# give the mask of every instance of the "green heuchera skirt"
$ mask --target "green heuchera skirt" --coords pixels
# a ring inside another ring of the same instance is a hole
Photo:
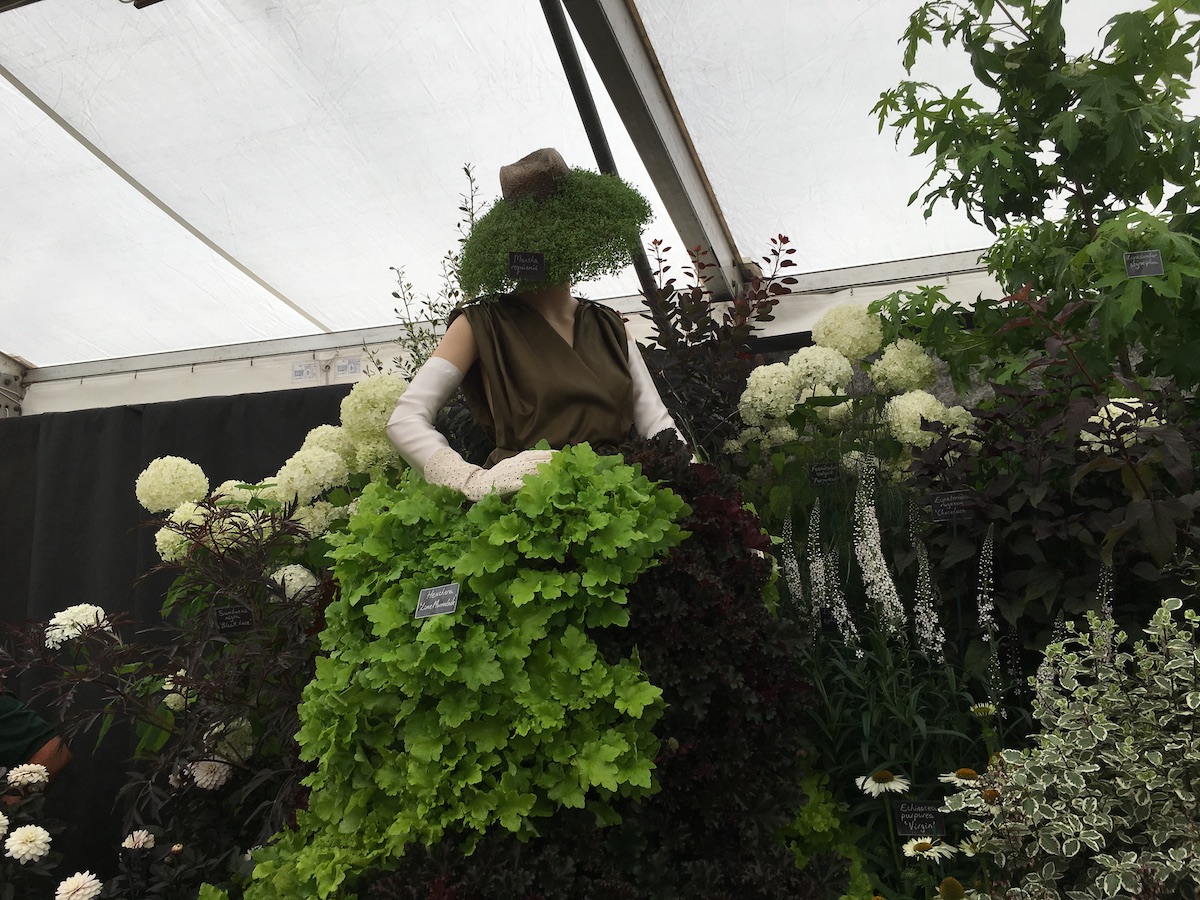
[[[537,834],[537,823],[561,807],[587,808],[603,823],[616,817],[609,801],[618,796],[644,796],[656,790],[651,776],[659,742],[650,730],[663,711],[660,689],[649,683],[635,656],[609,663],[599,655],[587,629],[627,625],[626,588],[686,536],[675,523],[689,512],[682,501],[615,457],[599,457],[585,444],[559,452],[520,492],[507,499],[492,495],[464,510],[461,495],[404,472],[397,487],[376,483],[366,489],[345,534],[333,538],[332,560],[341,595],[329,608],[315,678],[306,689],[300,711],[302,757],[318,767],[305,781],[313,793],[297,826],[254,855],[258,864],[246,898],[302,898],[348,896],[359,873],[388,867],[414,841],[432,845],[447,829],[476,834],[499,827],[523,836]],[[462,585],[456,612],[423,619],[413,618],[421,589],[450,583]]]

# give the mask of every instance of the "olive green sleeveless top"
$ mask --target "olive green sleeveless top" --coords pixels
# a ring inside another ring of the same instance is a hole
[[[628,437],[633,421],[633,403],[627,339],[623,322],[618,312],[593,302],[580,299],[575,315],[572,347],[567,342],[533,306],[516,295],[502,295],[480,299],[457,309],[450,319],[466,314],[480,356],[465,377],[462,388],[470,409],[497,446],[485,463],[489,466],[546,440],[553,449],[586,441],[596,448],[611,448]]]

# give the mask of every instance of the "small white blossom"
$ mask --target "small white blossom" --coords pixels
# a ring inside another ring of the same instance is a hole
[[[92,604],[77,604],[55,614],[48,623],[45,634],[45,646],[50,649],[58,649],[67,641],[75,639],[90,629],[101,628],[111,632],[111,627],[102,608]]]
[[[51,837],[45,829],[36,825],[25,825],[17,828],[10,833],[5,841],[5,851],[7,856],[22,864],[39,861],[49,853],[51,842]]]
[[[34,763],[15,766],[7,772],[7,783],[13,787],[32,787],[46,785],[49,781],[49,774],[47,768],[43,765]]]
[[[870,378],[877,388],[887,391],[899,391],[922,390],[932,386],[938,377],[932,358],[914,341],[907,339],[900,339],[886,347],[882,355],[871,367],[869,371]]]
[[[91,872],[79,872],[63,880],[59,885],[55,894],[55,900],[94,900],[101,892],[103,885]]]
[[[124,840],[121,845],[124,849],[152,849],[155,845],[155,836],[147,830],[143,829],[139,829],[130,833]]]
[[[850,360],[861,360],[880,348],[883,338],[881,322],[877,315],[873,315],[863,306],[843,304],[830,308],[812,327],[812,339],[817,345],[837,350]]]
[[[311,599],[319,587],[319,581],[315,575],[302,565],[294,564],[280,568],[269,577],[282,588],[286,599],[290,601],[299,602]]]
[[[232,772],[232,767],[224,761],[215,759],[206,759],[191,763],[187,767],[188,774],[198,787],[207,790],[216,790],[224,785]]]
[[[355,384],[350,393],[341,401],[341,423],[345,431],[356,444],[366,440],[386,438],[386,424],[408,384],[397,375],[383,374],[364,379]]]
[[[872,603],[878,622],[886,631],[895,636],[902,635],[905,626],[906,615],[881,546],[881,533],[875,506],[875,474],[864,468],[860,474],[855,500],[854,547],[865,591]]]
[[[153,460],[138,477],[135,484],[135,493],[139,502],[150,512],[163,512],[174,509],[186,501],[198,501],[208,494],[210,483],[199,465],[180,457],[166,456]]]

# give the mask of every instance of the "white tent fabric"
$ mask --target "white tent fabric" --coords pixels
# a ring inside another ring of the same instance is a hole
[[[573,164],[594,164],[537,0],[398,4],[379,0],[298,0],[281,5],[230,0],[166,0],[141,10],[114,0],[43,0],[0,14],[0,126],[7,137],[0,152],[0,350],[42,366],[381,325],[394,321],[390,265],[403,267],[420,292],[438,289],[441,256],[455,244],[463,163],[474,162],[485,201],[497,192],[495,169],[539,146],[558,146]],[[922,164],[876,130],[867,113],[878,92],[900,78],[898,39],[910,4],[901,0],[755,0],[735,7],[720,0],[640,0],[636,5],[742,255],[759,256],[779,231],[801,244],[805,272],[981,247],[988,237],[948,208],[928,223],[904,201],[922,179]],[[621,173],[654,198],[654,188],[594,75],[593,86]],[[1121,2],[1090,0],[1069,6],[1088,38]],[[591,297],[613,296],[638,290],[633,275],[589,287]],[[679,244],[661,207],[647,235]]]

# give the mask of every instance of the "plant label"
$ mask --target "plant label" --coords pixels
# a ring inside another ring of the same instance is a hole
[[[414,618],[424,618],[456,612],[461,584],[455,583],[445,585],[421,589]]]
[[[931,495],[932,520],[941,522],[972,519],[976,516],[978,499],[974,491],[967,490],[955,490]]]
[[[1165,273],[1161,252],[1157,250],[1130,252],[1124,254],[1124,263],[1128,278],[1159,276]]]
[[[251,610],[241,605],[232,605],[216,608],[216,624],[219,632],[225,632],[238,630],[253,626],[253,618]]]
[[[825,463],[815,463],[809,465],[809,474],[810,484],[815,485],[827,485],[837,483],[840,473],[840,469],[839,464],[831,462]]]
[[[946,833],[944,815],[940,810],[941,802],[902,801],[896,804],[894,810],[894,823],[897,837],[943,837]]]
[[[509,277],[516,281],[546,281],[546,271],[544,254],[539,252],[509,252],[508,257]]]

